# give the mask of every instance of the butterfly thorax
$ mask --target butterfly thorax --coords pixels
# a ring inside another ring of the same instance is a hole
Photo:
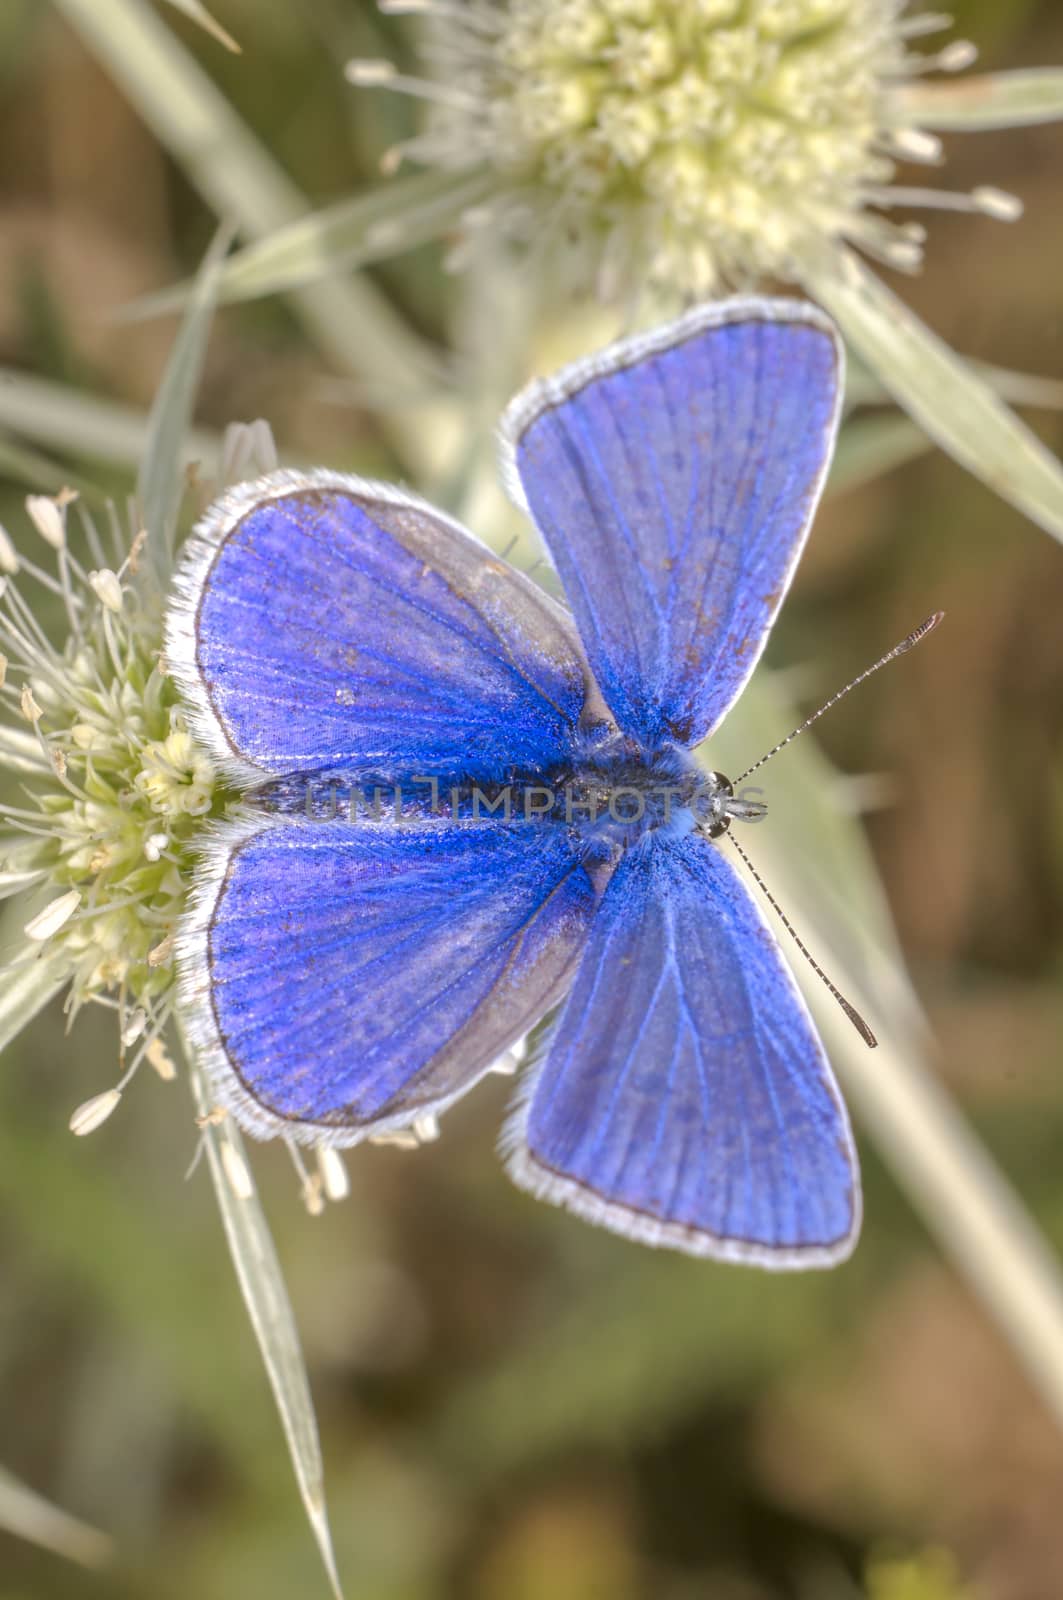
[[[703,770],[687,750],[669,741],[649,750],[608,725],[600,725],[579,736],[571,765],[548,775],[558,795],[554,814],[577,832],[587,859],[612,861],[656,832],[679,838],[723,814],[723,791],[718,777]]]

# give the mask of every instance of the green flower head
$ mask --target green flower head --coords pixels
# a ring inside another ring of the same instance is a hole
[[[196,836],[215,803],[215,775],[210,761],[191,739],[160,653],[157,599],[140,566],[145,536],[137,534],[127,554],[108,566],[93,529],[90,537],[99,565],[86,571],[68,547],[66,526],[73,496],[31,496],[26,505],[37,530],[52,548],[56,575],[17,555],[5,534],[3,550],[8,571],[0,604],[5,722],[0,727],[0,749],[20,778],[21,799],[1,807],[0,880],[8,893],[32,893],[23,954],[14,963],[42,962],[70,986],[70,1008],[101,999],[119,1005],[122,1049],[138,1043],[137,1059],[150,1052],[168,1013],[173,977],[173,933],[183,902]],[[29,607],[15,574],[49,591],[61,604],[67,631],[61,643],[52,642]]]
[[[940,18],[901,19],[899,0],[512,0],[498,9],[423,7],[434,19],[431,57],[438,62],[430,128],[406,149],[421,160],[464,164],[475,152],[512,187],[501,208],[510,231],[537,230],[551,213],[597,253],[607,277],[636,274],[689,298],[766,276],[798,279],[828,240],[846,239],[894,267],[913,269],[920,261],[924,230],[883,217],[898,160],[939,161],[940,141],[918,127],[904,100],[908,80],[932,67],[949,72],[971,64],[974,48],[959,40],[932,57],[911,55],[908,39],[942,23]],[[1022,212],[1014,198],[985,187],[963,199],[970,208],[1007,218]],[[392,76],[386,63],[361,62],[349,69],[356,82],[415,86]]]
[[[366,234],[363,260],[459,222],[465,247],[487,229],[527,249],[542,285],[555,281],[655,316],[662,306],[783,279],[800,286],[834,316],[854,353],[931,438],[1056,537],[1063,538],[1063,476],[1057,463],[981,374],[953,354],[868,267],[868,260],[911,274],[921,267],[927,230],[909,214],[929,207],[1013,222],[1023,214],[1020,199],[986,184],[965,192],[898,181],[901,164],[939,165],[944,157],[939,131],[1009,128],[1063,117],[1063,71],[1047,68],[949,81],[976,59],[974,45],[958,39],[928,52],[917,43],[949,24],[940,14],[907,15],[904,0],[499,0],[380,0],[386,12],[421,12],[423,75],[401,74],[386,60],[353,61],[346,70],[354,84],[406,92],[429,105],[424,129],[388,153],[389,171],[406,158],[438,171],[441,196],[450,184],[454,210],[419,187],[405,216],[398,201]],[[248,262],[248,277],[270,277],[260,260]],[[285,240],[279,235],[273,254],[281,265]]]

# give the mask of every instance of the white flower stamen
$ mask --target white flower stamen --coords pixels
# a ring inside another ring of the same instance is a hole
[[[308,1213],[312,1218],[323,1214],[325,1207],[325,1197],[322,1179],[319,1174],[312,1174],[307,1176],[302,1186],[301,1197]]]
[[[943,72],[952,73],[963,71],[974,65],[978,58],[978,49],[971,40],[954,40],[943,48],[933,59],[936,69]]]
[[[24,717],[32,723],[36,723],[43,714],[41,706],[37,703],[30,685],[26,683],[21,691],[20,700],[20,708]]]
[[[950,28],[954,25],[954,19],[951,15],[943,13],[921,13],[908,18],[900,18],[896,25],[897,33],[904,38],[923,37]]]
[[[345,76],[352,85],[364,87],[377,87],[386,84],[390,85],[398,77],[397,68],[390,61],[378,59],[351,59],[345,67]]]
[[[336,1149],[327,1145],[320,1145],[317,1150],[317,1158],[321,1180],[325,1195],[329,1201],[337,1202],[347,1197],[350,1192],[350,1183],[346,1167],[342,1157]]]
[[[996,220],[1008,222],[1018,221],[1023,216],[1024,206],[1020,198],[1007,192],[991,186],[979,186],[971,191],[971,197],[980,212]]]
[[[88,582],[94,594],[106,608],[115,613],[121,612],[123,604],[123,595],[120,582],[114,571],[106,568],[88,573]]]
[[[142,1035],[147,1024],[147,1014],[143,1008],[138,1007],[132,1013],[120,1031],[120,1040],[124,1049],[133,1045]]]
[[[922,164],[932,165],[939,164],[943,158],[943,142],[935,135],[916,128],[895,127],[886,130],[883,137],[884,141],[900,158]]]
[[[176,1076],[176,1068],[164,1045],[162,1040],[157,1034],[148,1044],[145,1053],[146,1059],[161,1080],[166,1081],[173,1081]]]
[[[960,211],[990,216],[997,220],[1011,222],[1019,220],[1023,213],[1023,203],[1018,197],[1001,190],[987,186],[978,187],[968,193],[913,187],[892,186],[885,189],[869,189],[866,194],[870,202],[880,207],[913,207]]]
[[[171,932],[161,942],[150,949],[147,954],[147,963],[150,969],[166,965],[171,959],[176,945],[175,936]]]
[[[81,894],[76,890],[70,890],[66,894],[59,896],[26,924],[24,930],[25,936],[36,942],[45,942],[54,936],[72,917],[81,903]]]
[[[438,105],[466,112],[477,110],[475,99],[471,95],[431,82],[399,74],[391,62],[375,60],[352,60],[345,66],[345,77],[356,87],[384,87],[417,99],[422,99]]]
[[[18,572],[19,565],[17,551],[7,531],[0,524],[0,573],[12,575]]]
[[[118,1089],[112,1088],[93,1097],[79,1105],[72,1114],[69,1121],[70,1131],[80,1137],[93,1132],[109,1118],[120,1102],[121,1094]]]
[[[415,1132],[410,1128],[403,1128],[368,1136],[368,1142],[374,1145],[388,1147],[408,1151],[420,1149],[420,1141]]]
[[[25,504],[27,512],[39,534],[56,551],[63,550],[66,542],[65,519],[58,500],[49,496],[31,495],[26,498]]]

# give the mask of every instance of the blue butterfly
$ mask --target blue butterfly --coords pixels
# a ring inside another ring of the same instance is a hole
[[[691,756],[733,705],[758,660],[805,540],[832,454],[842,390],[843,349],[830,322],[805,303],[745,297],[697,309],[658,331],[623,341],[520,394],[502,421],[505,480],[543,536],[571,608],[566,609],[441,512],[403,490],[327,471],[277,472],[232,490],[209,509],[191,539],[168,616],[167,655],[200,737],[249,802],[212,842],[179,941],[180,996],[215,1096],[252,1134],[345,1145],[404,1128],[453,1104],[537,1021],[559,1007],[547,1050],[524,1084],[503,1140],[509,1173],[521,1188],[634,1240],[773,1269],[832,1265],[852,1251],[861,1221],[858,1170],[848,1118],[816,1032],[774,938],[724,850],[729,822],[755,813]]]

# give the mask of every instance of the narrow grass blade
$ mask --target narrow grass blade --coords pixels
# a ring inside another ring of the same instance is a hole
[[[988,383],[995,393],[1011,405],[1050,410],[1063,409],[1063,380],[1003,367],[970,359],[968,365]],[[850,357],[846,375],[846,405],[852,407],[867,404],[882,404],[889,400],[889,393],[876,375],[860,359]]]
[[[4,1468],[0,1468],[0,1524],[7,1532],[84,1566],[92,1568],[104,1565],[111,1555],[112,1543],[106,1535],[68,1514],[32,1490]]]
[[[895,399],[938,444],[976,476],[1057,539],[1063,540],[1063,466],[978,374],[940,339],[849,250],[840,250],[805,272],[804,285],[837,320],[846,338],[883,381]]]
[[[301,287],[338,271],[354,268],[436,238],[472,206],[484,201],[491,191],[491,175],[479,170],[451,175],[429,172],[398,178],[318,212],[307,215],[233,254],[220,272],[218,302],[242,301]],[[122,320],[143,318],[183,309],[191,292],[191,285],[182,284],[139,299],[119,313]]]
[[[65,980],[62,969],[43,957],[7,971],[0,970],[0,1052],[12,1041],[62,988]]]
[[[1047,122],[1063,119],[1063,68],[1028,69],[931,83],[913,82],[896,91],[895,97],[900,104],[906,121],[910,119],[929,129],[948,131],[992,130]]]
[[[64,484],[78,488],[53,460],[0,432],[0,475],[37,492],[57,492]]]
[[[298,1333],[283,1276],[236,1125],[229,1117],[222,1128],[206,1123],[203,1134],[209,1166],[235,1271],[277,1406],[303,1503],[334,1595],[342,1600],[326,1510],[323,1468],[317,1425]],[[197,1066],[186,1042],[193,1094],[199,1115],[205,1117],[211,1107]],[[230,1176],[235,1168],[241,1175],[239,1194]]]
[[[55,0],[56,6],[121,87],[193,185],[220,218],[234,218],[244,237],[265,238],[310,211],[304,197],[230,106],[218,88],[142,0]],[[291,298],[310,335],[340,370],[384,388],[398,374],[421,383],[429,400],[436,401],[441,364],[374,285],[363,277],[326,281],[291,291]],[[388,425],[395,454],[410,472],[431,471],[448,446],[455,426],[439,404],[423,410],[415,427],[406,413]]]
[[[231,239],[231,230],[225,227],[218,232],[204,260],[152,407],[144,457],[136,485],[143,523],[149,534],[148,549],[162,585],[168,581],[184,484],[181,469],[181,454],[199,386],[214,307],[218,271]]]
[[[139,466],[146,454],[151,420],[148,413],[48,380],[32,376],[13,368],[0,366],[0,424],[43,448],[123,466]],[[54,487],[73,482],[68,470],[0,437],[0,467],[39,489],[53,487],[43,476],[36,475],[38,460],[42,469],[51,472]],[[180,462],[217,460],[220,448],[220,436],[205,429],[189,429]]]
[[[196,22],[208,33],[232,53],[241,54],[241,47],[236,41],[209,13],[199,0],[168,0],[168,3]]]
[[[840,433],[828,483],[828,492],[836,494],[855,488],[890,470],[924,454],[932,447],[926,433],[904,416],[888,414],[854,419],[847,422]]]

